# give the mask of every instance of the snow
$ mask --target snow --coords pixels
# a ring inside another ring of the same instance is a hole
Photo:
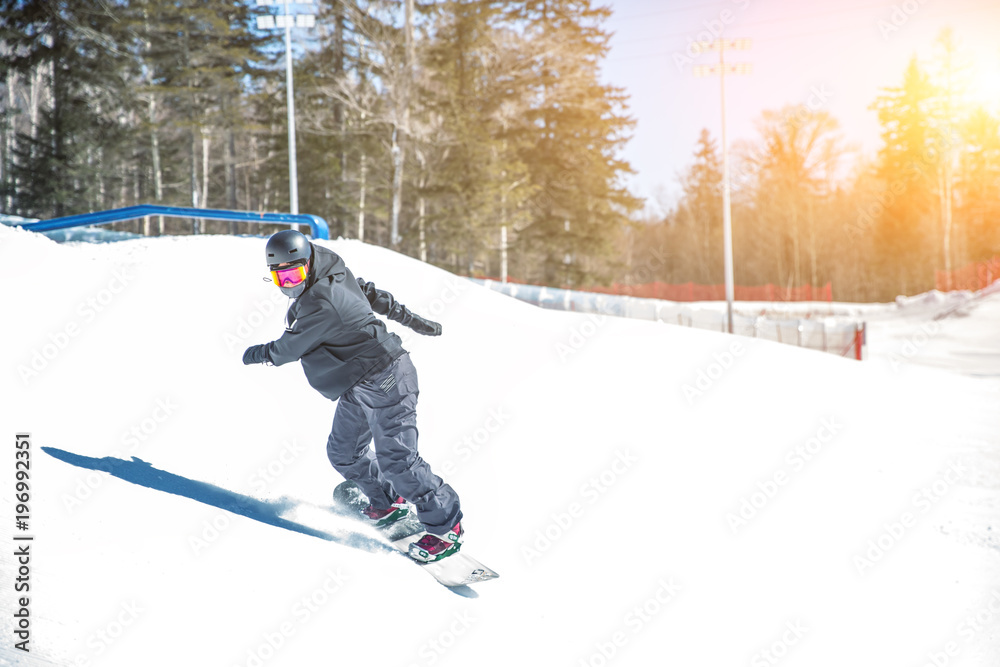
[[[11,277],[0,290],[6,377],[0,386],[0,432],[31,432],[31,654],[12,649],[16,596],[6,573],[1,593],[0,664],[277,666],[322,664],[445,665],[563,664],[568,665],[997,665],[1000,658],[1000,430],[1000,295],[984,295],[940,320],[941,298],[858,307],[869,322],[869,361],[859,362],[771,342],[658,323],[538,309],[384,249],[349,241],[322,242],[342,255],[353,270],[444,327],[441,338],[423,338],[396,326],[420,373],[420,454],[460,492],[466,517],[466,550],[502,575],[459,596],[398,555],[373,548],[373,532],[325,511],[339,478],[326,461],[325,442],[335,407],[309,388],[298,365],[244,367],[242,349],[280,335],[286,301],[265,280],[261,239],[209,236],[61,245],[21,229],[0,227],[0,261]],[[0,535],[3,572],[14,572],[14,448],[8,448]]]

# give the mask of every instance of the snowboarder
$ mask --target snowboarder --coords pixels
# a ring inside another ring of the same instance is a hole
[[[373,311],[424,335],[440,336],[442,325],[419,317],[374,284],[355,277],[339,255],[328,249],[311,243],[305,235],[289,229],[272,235],[266,245],[266,260],[276,287],[293,300],[287,311],[285,332],[275,341],[247,348],[242,363],[280,365],[300,360],[309,385],[331,400],[338,401],[327,445],[328,459],[342,476],[357,483],[370,501],[363,513],[374,525],[385,526],[407,514],[407,501],[413,504],[426,533],[409,547],[410,556],[423,562],[437,561],[458,551],[463,540],[462,515],[458,494],[430,469],[417,450],[416,406],[418,395],[417,373],[400,339],[375,316]]]

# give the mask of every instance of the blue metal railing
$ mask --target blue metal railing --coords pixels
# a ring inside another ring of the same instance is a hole
[[[276,213],[261,213],[211,209],[186,208],[144,204],[123,208],[63,217],[27,224],[19,225],[25,229],[39,232],[133,220],[153,216],[274,224],[308,224],[315,239],[329,239],[329,227],[326,221],[316,215]]]

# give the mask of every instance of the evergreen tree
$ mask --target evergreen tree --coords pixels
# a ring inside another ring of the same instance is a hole
[[[322,23],[315,50],[306,55],[300,68],[300,115],[303,137],[310,137],[300,154],[307,165],[305,196],[323,211],[327,211],[340,233],[346,236],[371,240],[383,232],[383,213],[392,206],[391,199],[386,201],[385,179],[387,172],[391,185],[405,186],[395,181],[393,173],[397,168],[391,150],[394,132],[400,125],[396,112],[394,87],[405,71],[403,33],[392,21],[391,4],[383,0],[363,1],[338,0],[319,13]]]
[[[934,128],[931,110],[937,91],[915,58],[910,61],[900,86],[885,88],[871,107],[877,111],[882,130],[883,145],[879,152],[877,172],[883,188],[881,195],[881,214],[878,218],[876,240],[884,267],[894,274],[896,289],[905,294],[933,288],[932,266],[938,203],[936,195],[939,168],[941,160],[941,138]]]
[[[48,102],[39,112],[37,125],[18,133],[8,183],[10,197],[16,213],[40,217],[62,216],[108,206],[119,170],[115,167],[130,157],[129,143],[133,136],[130,115],[134,101],[129,84],[134,73],[134,63],[119,46],[122,36],[117,23],[121,5],[73,0],[57,3],[35,0],[1,0],[0,5],[0,38],[8,53],[2,64],[4,70],[29,76],[40,73]]]
[[[297,67],[296,84],[297,131],[302,139],[299,160],[300,209],[314,213],[327,220],[333,233],[345,236],[355,236],[348,211],[352,208],[353,188],[348,187],[348,165],[353,162],[352,139],[347,131],[350,110],[338,93],[349,82],[349,70],[356,71],[359,66],[356,53],[347,48],[353,36],[347,0],[335,0],[319,8],[314,49],[306,53]]]
[[[166,201],[199,207],[222,206],[235,203],[236,134],[245,136],[255,124],[248,116],[245,102],[267,73],[265,65],[279,57],[273,50],[267,56],[267,47],[277,39],[273,34],[253,32],[249,27],[257,12],[246,2],[223,0],[177,0],[168,4],[151,0],[133,0],[132,5],[132,28],[143,46],[140,55],[145,80],[144,93],[157,96],[165,113],[150,120],[172,145],[163,162],[163,179],[177,188],[165,194]],[[280,98],[271,102],[277,108],[280,104]]]
[[[531,222],[521,231],[518,241],[522,254],[534,264],[534,276],[548,284],[577,285],[608,278],[607,266],[612,257],[612,240],[639,203],[620,183],[620,177],[632,170],[618,155],[634,122],[625,115],[626,97],[621,89],[601,84],[599,75],[600,61],[607,53],[609,36],[600,25],[610,14],[610,9],[595,6],[590,0],[525,0],[504,4],[509,22],[522,27],[532,51],[524,56],[533,64],[532,76],[526,83],[532,106],[527,115],[520,159],[528,167],[535,194],[530,198]]]
[[[676,260],[683,263],[686,268],[685,274],[688,280],[702,284],[721,284],[724,279],[722,232],[722,165],[716,142],[712,139],[707,129],[701,129],[694,156],[696,160],[681,178],[683,193],[677,212],[677,221],[691,241],[686,244],[688,250]]]
[[[958,185],[958,218],[965,223],[965,255],[968,261],[984,261],[1000,255],[1000,226],[996,222],[1000,216],[1000,121],[981,107],[972,112],[961,128],[965,150],[962,161]]]
[[[447,0],[439,4],[437,25],[432,44],[425,50],[427,69],[423,84],[418,152],[421,160],[421,194],[435,200],[434,212],[430,217],[433,241],[442,256],[450,258],[457,270],[473,272],[479,256],[488,267],[490,258],[482,252],[498,246],[502,225],[512,229],[524,223],[523,201],[530,190],[527,172],[518,154],[524,135],[522,130],[527,104],[523,93],[525,66],[521,53],[525,47],[521,37],[500,25],[501,14],[496,3],[483,0]],[[431,174],[426,168],[426,155],[438,166]]]

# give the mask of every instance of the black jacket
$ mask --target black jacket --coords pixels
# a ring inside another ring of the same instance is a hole
[[[285,332],[279,339],[267,344],[266,351],[273,364],[278,365],[300,360],[309,384],[327,398],[334,400],[363,378],[379,372],[404,353],[401,340],[396,334],[389,332],[382,321],[375,317],[372,310],[408,326],[414,316],[387,292],[375,288],[373,284],[355,278],[340,256],[330,250],[313,244],[311,265],[306,290],[287,310]]]

